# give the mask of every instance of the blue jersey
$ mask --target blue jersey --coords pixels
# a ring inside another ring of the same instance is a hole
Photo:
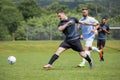
[[[107,33],[104,31],[103,30],[104,27],[108,32],[110,30],[109,26],[106,24],[100,24],[100,27],[97,29],[102,31],[98,32],[98,39],[107,39]]]
[[[60,21],[60,22],[58,26],[59,27],[63,25],[72,20],[73,22],[73,23],[67,26],[63,31],[64,35],[65,33],[66,39],[64,40],[69,41],[67,40],[72,40],[79,39],[79,35],[76,27],[75,24],[79,22],[78,21],[76,18],[71,17],[71,18],[66,19],[68,20]]]
[[[83,37],[84,40],[93,39],[95,38],[95,34],[92,32],[90,31],[96,27],[93,26],[80,24],[78,27],[82,29],[82,33]],[[85,18],[83,17],[79,20],[81,21],[92,24],[96,24],[99,23],[97,20],[92,17],[87,16],[89,17]]]

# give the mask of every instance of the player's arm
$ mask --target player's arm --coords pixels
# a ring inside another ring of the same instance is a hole
[[[82,29],[81,28],[81,24],[78,24],[77,29],[78,30]]]
[[[100,25],[98,24],[100,23],[96,23],[94,29],[90,30],[93,32],[97,31]]]
[[[110,30],[108,26],[108,29],[103,28],[103,31],[107,33],[108,34],[110,34]]]
[[[80,21],[77,23],[85,25],[96,26],[96,24],[89,23],[82,21]]]
[[[95,26],[95,30],[97,30],[99,28],[100,24],[98,23],[96,23]]]
[[[67,23],[63,25],[58,27],[58,29],[59,31],[63,31],[65,28],[71,24],[72,24],[73,21],[71,21],[67,22]]]
[[[91,23],[94,24],[94,30],[93,28],[92,32],[98,31],[96,30],[98,29],[100,25],[98,21],[94,18],[91,18]]]
[[[108,34],[110,34],[110,31],[105,29],[102,30],[104,31]]]

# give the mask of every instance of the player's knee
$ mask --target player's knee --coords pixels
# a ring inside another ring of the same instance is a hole
[[[86,57],[86,53],[85,55],[84,51],[83,51],[79,53],[81,57],[84,57],[82,58]]]
[[[67,49],[60,47],[59,47],[56,52],[55,54],[59,55],[65,50]]]

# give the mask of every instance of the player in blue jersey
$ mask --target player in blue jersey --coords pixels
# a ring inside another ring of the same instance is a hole
[[[103,50],[104,48],[107,37],[107,34],[110,34],[110,30],[109,26],[106,22],[107,19],[105,17],[101,19],[103,20],[102,21],[99,28],[98,27],[98,32],[97,45],[98,48]],[[103,53],[102,51],[102,55],[99,56],[101,57],[100,61],[104,61]]]
[[[90,24],[94,24],[96,26],[88,25],[81,24],[78,26],[79,27],[77,28],[82,30],[82,34],[85,45],[85,49],[84,47],[85,53],[87,53],[90,57],[90,50],[95,51],[101,54],[102,52],[102,50],[100,50],[97,48],[93,46],[92,47],[93,41],[94,40],[96,33],[97,35],[97,30],[99,26],[99,23],[95,18],[88,16],[88,9],[87,8],[83,8],[82,10],[82,14],[83,16],[80,20],[80,21],[85,22]],[[76,66],[80,67],[84,67],[85,65],[86,60],[83,58],[81,63]]]
[[[89,64],[90,68],[92,68],[92,62],[89,56],[90,55],[85,54],[85,53],[82,47],[79,36],[77,29],[75,25],[77,23],[79,23],[86,24],[82,22],[78,22],[80,21],[73,17],[67,17],[63,10],[58,10],[57,13],[57,15],[60,20],[59,24],[58,25],[58,30],[64,33],[66,37],[64,41],[61,43],[59,47],[55,53],[54,55],[53,53],[53,55],[49,61],[47,65],[43,66],[43,68],[51,69],[52,68],[52,64],[56,61],[62,52],[70,48],[74,50],[75,51],[77,51],[80,55],[81,56],[87,60]]]

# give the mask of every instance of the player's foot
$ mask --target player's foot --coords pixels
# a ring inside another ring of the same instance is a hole
[[[100,60],[103,56],[103,50],[101,48],[99,55],[100,55]]]
[[[42,67],[46,69],[51,69],[52,67],[52,65],[48,64]]]
[[[77,67],[85,67],[85,63],[80,63],[82,64],[78,64]]]
[[[93,61],[89,62],[90,69],[94,68],[93,67],[93,62],[91,62]]]
[[[100,60],[102,63],[104,60],[103,56]]]

